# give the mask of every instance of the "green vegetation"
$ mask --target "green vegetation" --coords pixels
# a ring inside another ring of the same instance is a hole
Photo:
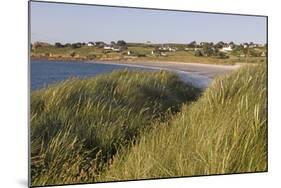
[[[176,115],[171,121],[154,125],[155,129],[148,133],[143,133],[140,140],[129,148],[124,147],[122,151],[115,155],[111,165],[108,168],[98,179],[98,181],[109,181],[166,177],[203,175],[233,173],[267,171],[267,108],[266,67],[263,65],[256,65],[242,68],[229,76],[217,78],[212,84],[197,101],[190,105],[184,105],[180,113]]]
[[[174,113],[179,111],[182,103],[187,103],[196,99],[200,92],[200,90],[184,83],[174,74],[165,71],[153,72],[137,72],[124,70],[126,71],[118,71],[88,79],[71,79],[49,87],[44,89],[32,92],[31,98],[31,168],[32,186],[47,185],[68,183],[96,182],[99,175],[112,160],[114,155],[120,148],[127,147],[138,140],[140,134],[153,130],[157,122],[163,122],[168,120]]]
[[[118,71],[88,79],[71,79],[31,93],[31,153],[32,185],[46,185],[125,180],[135,179],[234,173],[267,171],[267,103],[266,68],[264,64],[244,67],[228,76],[216,78],[210,86],[202,95],[200,90],[184,83],[174,74],[164,71],[154,72]]]
[[[33,58],[44,58],[56,60],[127,60],[134,61],[138,60],[149,61],[168,61],[191,62],[200,63],[223,64],[248,63],[258,63],[266,61],[266,48],[262,47],[244,48],[243,45],[237,45],[230,43],[233,47],[233,51],[229,52],[224,52],[220,51],[223,46],[228,45],[227,43],[220,42],[216,44],[210,43],[204,43],[200,45],[193,42],[189,44],[166,44],[163,46],[159,44],[126,43],[125,41],[121,40],[116,42],[112,41],[111,46],[120,48],[120,51],[108,50],[103,49],[106,44],[102,42],[96,42],[97,44],[92,46],[88,46],[84,43],[65,44],[57,43],[54,45],[43,43],[35,43],[33,46],[31,56]],[[166,47],[172,51],[162,49]],[[151,54],[153,50],[154,54]]]

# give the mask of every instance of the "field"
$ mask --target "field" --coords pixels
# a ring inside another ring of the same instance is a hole
[[[32,186],[45,185],[125,180],[135,179],[232,173],[266,171],[267,167],[267,105],[266,66],[261,64],[242,68],[230,75],[216,78],[210,86],[204,92],[189,84],[183,83],[175,74],[163,71],[155,73],[149,72],[119,71],[88,79],[72,79],[31,93],[31,118]]]
[[[255,56],[243,57],[239,56],[236,52],[231,53],[227,53],[229,58],[222,58],[222,59],[214,57],[196,56],[194,55],[195,51],[187,51],[180,49],[174,52],[166,52],[166,56],[156,55],[152,55],[151,53],[157,45],[132,44],[128,45],[128,49],[120,52],[106,51],[103,48],[83,46],[80,48],[75,48],[67,47],[59,48],[52,45],[47,46],[43,46],[39,48],[32,50],[32,58],[41,58],[67,60],[71,59],[74,60],[111,60],[136,61],[171,61],[199,63],[222,64],[248,63],[258,63],[265,62],[266,57],[253,57]],[[265,48],[257,48],[256,51],[265,51]],[[134,53],[133,55],[128,55],[127,52],[130,51]]]

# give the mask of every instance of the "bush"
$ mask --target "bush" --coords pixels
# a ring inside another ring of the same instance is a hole
[[[70,45],[72,46],[71,47],[75,49],[76,48],[81,48],[82,46],[82,44],[80,43],[74,43]]]
[[[44,53],[44,56],[49,57],[50,55],[50,53]]]
[[[194,54],[196,56],[203,56],[202,52],[200,50],[196,50]]]
[[[139,54],[138,52],[137,57],[146,57],[146,54],[140,53]]]
[[[88,56],[87,54],[87,59],[91,59],[90,60],[96,59],[96,55],[94,54],[89,54]]]
[[[57,42],[55,43],[55,47],[60,48],[64,47],[61,43]]]
[[[77,54],[73,51],[72,52],[71,51],[69,55],[72,57],[73,57]]]
[[[222,52],[218,52],[216,57],[219,59],[225,59],[229,58],[228,54],[227,56],[226,53]]]

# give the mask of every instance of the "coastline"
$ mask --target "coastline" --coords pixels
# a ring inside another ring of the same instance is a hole
[[[162,70],[174,72],[179,75],[184,82],[191,83],[195,86],[199,88],[206,88],[215,77],[219,75],[224,75],[229,73],[244,65],[239,64],[231,65],[220,65],[212,64],[192,63],[169,61],[154,61],[142,60],[144,61],[138,60],[131,61],[125,60],[92,60],[70,59],[53,59],[39,58],[41,59],[35,58],[31,58],[31,60],[37,60],[60,61],[76,61],[80,63],[100,64],[115,65],[130,67],[142,68],[146,69],[155,70]]]

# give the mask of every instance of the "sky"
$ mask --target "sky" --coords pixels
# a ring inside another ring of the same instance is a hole
[[[146,9],[124,8],[67,4],[36,2],[31,2],[30,22],[31,26],[31,42],[40,41],[52,43],[59,42],[64,43],[98,41],[103,41],[108,43],[111,41],[124,40],[127,42],[145,42],[150,41],[153,43],[188,43],[192,41],[203,42],[217,42],[219,41],[241,43],[245,42],[266,43],[266,17],[249,16],[218,14],[202,13]]]

